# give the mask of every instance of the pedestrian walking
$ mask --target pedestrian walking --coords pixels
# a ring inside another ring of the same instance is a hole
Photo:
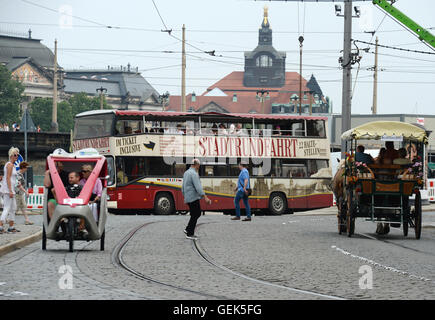
[[[25,225],[33,225],[34,223],[30,221],[28,216],[27,213],[27,206],[26,195],[28,198],[28,192],[26,188],[26,182],[24,176],[25,172],[26,172],[29,165],[29,163],[25,162],[21,162],[19,166],[20,169],[17,173],[17,182],[15,188],[16,199],[17,211],[22,213],[25,219]]]
[[[197,238],[194,234],[195,229],[197,221],[201,214],[200,199],[204,198],[207,203],[211,205],[211,200],[207,196],[203,190],[200,180],[198,172],[200,167],[200,161],[197,159],[193,159],[190,168],[186,170],[183,176],[182,192],[184,198],[184,202],[188,204],[190,212],[190,219],[187,226],[184,231],[188,239],[196,240]]]
[[[249,203],[249,197],[251,190],[250,188],[249,173],[247,169],[247,165],[241,162],[239,164],[240,174],[239,174],[235,197],[234,200],[236,215],[232,220],[240,220],[240,200],[243,200],[246,210],[246,218],[242,221],[251,221],[251,211]]]
[[[8,152],[9,160],[4,167],[4,176],[2,185],[0,191],[3,195],[4,206],[2,214],[0,220],[0,233],[4,233],[4,225],[6,222],[6,220],[9,216],[9,227],[7,231],[11,233],[20,232],[14,226],[16,208],[15,189],[16,180],[17,172],[14,167],[14,163],[17,159],[19,154],[19,148],[11,147]]]

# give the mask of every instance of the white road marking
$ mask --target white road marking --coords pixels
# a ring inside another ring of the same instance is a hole
[[[331,248],[336,250],[337,251],[349,256],[360,260],[371,265],[385,269],[385,270],[393,272],[413,278],[423,281],[433,281],[432,279],[426,278],[424,277],[411,274],[409,272],[400,270],[393,267],[383,265],[370,259],[353,254],[340,248],[333,245]]]

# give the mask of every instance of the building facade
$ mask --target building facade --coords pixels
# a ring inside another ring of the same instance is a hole
[[[31,36],[31,30],[28,37],[21,37],[4,35],[0,35],[0,63],[4,65],[12,73],[12,77],[20,81],[24,87],[23,99],[21,105],[22,112],[32,100],[36,98],[53,98],[53,87],[54,54],[50,49],[41,43],[41,39],[33,39]],[[62,89],[62,68],[58,65],[59,76],[58,79],[58,88]]]
[[[110,66],[106,69],[90,69],[66,70],[64,77],[64,94],[67,96],[77,93],[84,92],[89,96],[97,96],[102,92],[105,96],[107,103],[116,109],[150,110],[161,111],[162,107],[159,98],[159,94],[142,76],[138,71],[138,67],[134,69],[129,65],[117,67]]]
[[[272,33],[267,8],[265,8],[262,22],[259,31],[257,47],[253,50],[244,53],[244,71],[234,71],[209,87],[202,95],[190,94],[186,95],[186,111],[209,111],[229,113],[299,113],[299,106],[301,106],[301,113],[329,113],[329,102],[324,96],[317,81],[313,74],[308,82],[296,72],[285,71],[286,53],[275,49],[272,44]],[[181,96],[170,96],[168,110],[181,111]],[[302,96],[300,100],[300,83],[302,88]]]

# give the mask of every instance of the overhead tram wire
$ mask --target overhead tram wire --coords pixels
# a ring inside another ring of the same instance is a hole
[[[216,56],[215,54],[215,50],[207,51],[206,51],[191,44],[186,41],[179,38],[171,34],[172,33],[172,29],[168,29],[162,17],[154,0],[152,0],[152,1],[157,12],[161,20],[161,21],[165,28],[166,29],[161,31],[163,32],[167,32],[168,34],[168,35],[181,42],[183,42],[187,45],[199,51],[200,52],[208,54],[212,56]]]
[[[379,47],[396,50],[404,51],[408,52],[424,54],[435,55],[435,52],[422,51],[418,50],[409,49],[392,46],[382,45],[378,44],[377,46]],[[370,45],[375,46],[376,44],[369,42],[359,40],[355,40],[353,41],[357,42]]]

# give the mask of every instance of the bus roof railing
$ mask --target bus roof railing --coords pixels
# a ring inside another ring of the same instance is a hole
[[[328,118],[324,116],[302,116],[298,115],[270,114],[262,114],[240,113],[236,113],[200,112],[183,112],[161,111],[151,111],[129,110],[121,110],[115,109],[113,110],[95,110],[83,112],[76,115],[76,117],[83,117],[92,115],[103,114],[113,114],[121,116],[142,116],[171,117],[180,117],[184,116],[189,117],[223,117],[245,119],[280,120],[302,119],[317,120],[327,120]]]

